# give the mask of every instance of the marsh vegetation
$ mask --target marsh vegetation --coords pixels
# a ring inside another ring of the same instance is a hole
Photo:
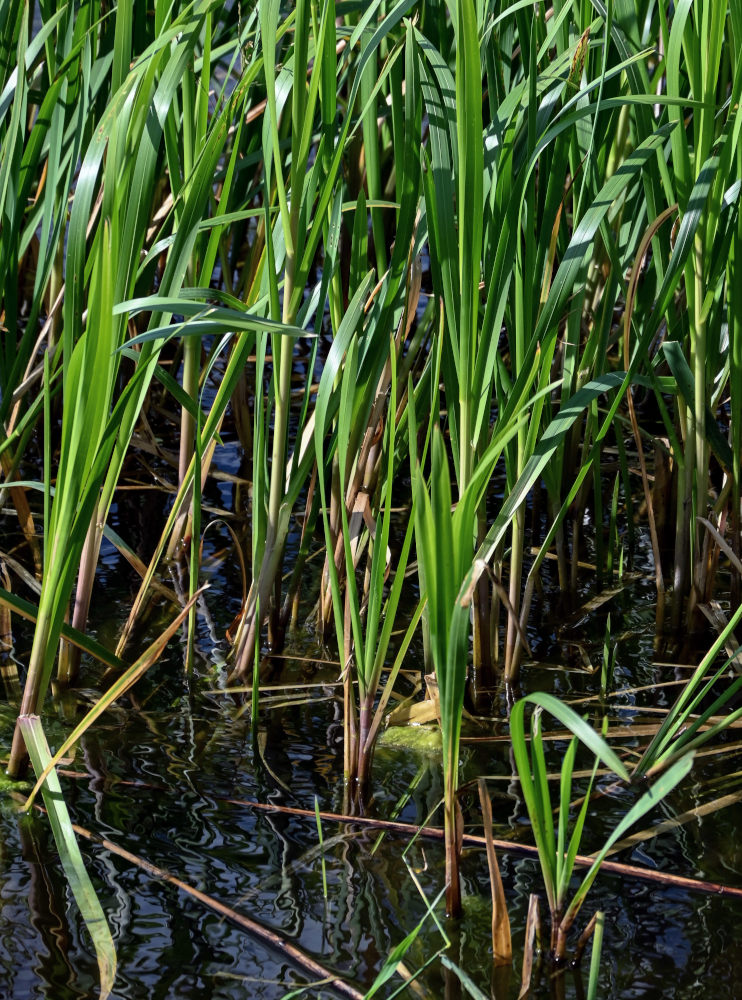
[[[25,863],[34,871],[26,914],[44,956],[30,978],[10,970],[33,950],[2,935],[9,996],[89,996],[95,977],[102,996],[396,996],[660,996],[662,962],[650,967],[640,994],[620,960],[622,922],[652,938],[651,900],[632,906],[607,885],[661,885],[662,899],[730,897],[690,950],[709,955],[701,980],[737,982],[714,952],[742,905],[742,874],[734,845],[739,809],[741,511],[742,405],[742,0],[315,0],[238,2],[0,0],[0,372],[2,735],[8,776],[5,830],[13,893],[23,892]],[[158,949],[131,914],[162,929],[185,899],[212,918]],[[131,870],[157,881],[158,905],[143,904]],[[668,935],[684,937],[699,912],[683,906]],[[707,859],[707,840],[725,829],[718,867]],[[691,971],[676,996],[693,996]]]

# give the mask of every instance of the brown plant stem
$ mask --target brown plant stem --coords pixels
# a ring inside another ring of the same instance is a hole
[[[160,879],[175,887],[247,932],[268,947],[284,956],[298,968],[324,982],[331,988],[351,1000],[363,1000],[363,995],[350,984],[333,973],[280,934],[229,907],[215,898],[189,884],[143,858],[128,851],[112,841],[76,824],[71,825],[77,835],[103,848],[144,871],[154,878]],[[36,806],[39,811],[46,813],[42,807]]]
[[[600,869],[607,873],[700,893],[742,899],[742,889],[706,880],[695,879],[633,865],[629,865],[605,860]],[[421,827],[409,823],[329,812],[320,812],[321,821],[352,824],[385,830],[391,833],[422,836],[431,839],[444,840],[445,832],[442,828],[425,826]],[[222,801],[230,804],[266,812],[280,812],[288,815],[301,816],[316,822],[316,815],[314,810],[285,806],[277,804],[230,798]],[[493,838],[492,843],[497,850],[521,856],[538,857],[536,846]],[[474,834],[462,834],[461,845],[486,848],[486,837]],[[595,858],[577,854],[575,861],[576,867],[591,867]]]
[[[585,949],[594,932],[598,917],[598,911],[596,911],[591,918],[589,922],[581,934],[576,945],[572,961],[572,966],[577,966],[581,961]]]
[[[96,508],[88,529],[81,557],[73,614],[71,626],[84,633],[87,623],[95,574],[102,538],[102,528],[98,524],[100,508]],[[74,682],[78,675],[81,659],[81,649],[67,640],[62,639],[60,646],[60,655],[57,673],[57,680],[65,686]]]

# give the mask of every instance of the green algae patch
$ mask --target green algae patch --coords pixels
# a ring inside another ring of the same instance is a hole
[[[33,783],[25,780],[20,781],[9,778],[4,770],[4,764],[0,770],[0,815],[5,817],[16,816],[21,812],[21,806],[33,787]]]
[[[379,745],[389,749],[404,749],[423,754],[441,754],[441,735],[439,727],[409,726],[390,726],[379,737]]]
[[[0,797],[4,797],[13,792],[23,793],[27,795],[33,789],[33,783],[25,780],[20,781],[11,779],[4,771],[0,771]]]

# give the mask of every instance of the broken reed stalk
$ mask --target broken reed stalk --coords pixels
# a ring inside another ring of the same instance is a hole
[[[492,935],[493,961],[495,965],[510,965],[512,961],[512,949],[511,932],[506,900],[495,849],[492,831],[493,820],[491,802],[485,779],[480,777],[478,781],[478,786],[481,806],[488,863],[492,901]]]
[[[521,980],[521,989],[517,1000],[524,1000],[529,994],[532,976],[534,957],[540,946],[541,931],[539,902],[537,894],[531,893],[529,899],[529,904],[526,923],[525,940]]]
[[[600,913],[600,911],[596,911],[591,918],[585,928],[580,935],[573,954],[572,965],[575,966],[580,963],[585,949],[595,930]]]

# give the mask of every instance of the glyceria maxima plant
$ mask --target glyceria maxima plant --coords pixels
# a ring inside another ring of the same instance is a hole
[[[339,180],[345,146],[354,123],[350,110],[340,122],[336,110],[328,106],[328,90],[335,94],[336,75],[343,69],[335,53],[334,3],[325,4],[318,19],[313,16],[309,3],[299,3],[292,15],[292,48],[277,76],[275,49],[279,39],[280,5],[274,2],[261,5],[261,36],[268,106],[263,136],[263,148],[269,191],[274,182],[279,210],[273,226],[273,247],[267,255],[266,282],[272,317],[278,318],[280,272],[283,276],[281,321],[289,326],[297,322],[315,255],[324,239],[327,265],[317,289],[320,298],[311,302],[320,321],[326,297],[330,295],[331,315],[340,316],[331,275],[338,261],[336,237],[342,196]],[[282,563],[292,508],[309,473],[314,452],[313,417],[307,400],[292,451],[289,445],[290,390],[293,367],[293,339],[273,338],[270,401],[260,439],[270,457],[264,495],[256,495],[253,516],[258,542],[253,553],[253,579],[236,640],[234,677],[244,677],[251,668],[260,627],[255,608],[280,610],[272,594]],[[419,181],[419,161],[412,154],[420,139],[420,110],[414,89],[410,88],[403,107],[400,141],[406,153],[398,180],[403,196],[399,203],[395,249],[375,300],[378,331],[388,330],[394,314],[400,315],[404,308],[410,244],[417,214],[416,192]],[[347,107],[353,109],[364,78],[362,71],[383,41],[396,29],[411,3],[407,0],[394,5],[370,36],[352,31],[347,41],[361,44]],[[384,336],[382,349],[367,357],[371,382],[376,384],[388,356],[388,338]],[[290,164],[278,130],[293,121]],[[325,123],[315,158],[313,124],[319,118]],[[372,401],[369,394],[365,405],[369,413]]]
[[[131,126],[131,141],[138,144],[156,128],[157,117],[150,121],[146,113],[156,91],[155,68],[158,64],[156,47],[153,59],[138,64],[123,84],[123,122],[114,103],[109,108],[86,154],[82,179],[77,183],[68,232],[67,271],[68,288],[64,303],[61,341],[57,358],[63,405],[61,447],[54,496],[46,509],[44,567],[38,617],[21,714],[33,714],[42,703],[54,665],[60,633],[91,520],[116,442],[123,410],[143,380],[152,375],[155,360],[142,366],[118,401],[114,398],[120,356],[117,351],[126,334],[126,322],[113,314],[117,288],[133,280],[131,260],[125,253],[129,248],[137,258],[137,246],[144,238],[148,218],[141,200],[122,198],[126,186],[154,185],[155,157],[142,156],[134,168],[122,140]],[[86,237],[100,169],[104,175],[100,221],[89,260],[86,260]],[[198,22],[186,21],[191,30],[173,53],[159,46],[159,59],[185,63],[187,50],[197,31]],[[9,767],[11,774],[17,774],[25,754],[20,732],[16,734]],[[143,114],[131,119],[132,107],[138,99]],[[121,240],[124,230],[133,238],[131,247]],[[87,299],[86,322],[82,320],[84,295]],[[47,495],[51,470],[47,469]]]
[[[189,562],[175,622],[189,610],[186,662],[193,679],[203,500],[224,428],[242,442],[239,487],[249,499],[232,510],[246,582],[230,660],[232,681],[253,684],[253,730],[258,729],[258,670],[266,620],[268,647],[277,652],[311,576],[309,558],[321,549],[319,632],[326,641],[333,625],[342,664],[346,805],[360,807],[368,790],[374,742],[419,621],[441,693],[448,911],[458,913],[457,790],[462,713],[469,680],[517,698],[534,597],[547,558],[556,566],[553,601],[570,605],[590,564],[600,587],[610,576],[618,530],[633,528],[634,452],[638,454],[659,592],[671,565],[673,622],[679,626],[732,582],[731,630],[738,621],[742,378],[740,248],[742,0],[577,0],[336,3],[332,0],[221,5],[205,0],[190,3],[34,4],[0,0],[0,456],[3,497],[21,526],[25,581],[39,579],[38,607],[3,591],[4,604],[36,619],[21,717],[41,717],[55,669],[61,686],[75,681],[81,647],[121,673],[135,626],[155,588],[178,601],[155,577],[180,552]],[[137,460],[152,411],[177,441],[168,449],[156,429],[148,439],[172,491],[162,529],[114,655],[84,637],[102,543],[127,463]],[[528,745],[522,703],[515,703],[511,728],[526,803],[539,843],[559,958],[593,873],[574,894],[571,863],[590,812],[568,810],[577,744],[565,752],[556,827],[552,820],[538,715]],[[656,778],[655,799],[686,773],[692,751],[719,732],[740,682],[724,686],[713,648],[681,693],[631,776]],[[625,782],[628,776],[600,738],[549,701],[542,703]],[[25,767],[24,729],[44,770],[49,755],[35,721],[19,723],[10,760],[13,776]],[[643,456],[648,440],[659,439],[668,468],[666,497]],[[283,569],[298,511],[303,538],[288,581]],[[411,619],[399,614],[414,565],[420,582]],[[654,526],[655,503],[664,507],[663,538]]]
[[[630,827],[664,799],[690,772],[693,761],[692,752],[681,755],[626,812],[594,856],[594,861],[575,891],[571,886],[575,863],[586,822],[598,761],[602,762],[618,779],[628,782],[630,777],[625,765],[601,735],[571,709],[548,693],[531,694],[518,701],[511,710],[510,725],[512,746],[522,792],[537,848],[551,919],[551,955],[557,965],[566,961],[568,935],[608,852]],[[546,709],[574,734],[562,759],[557,813],[552,806],[541,725],[541,711]],[[596,762],[574,822],[570,823],[571,802],[574,796],[573,775],[578,740],[594,755]],[[529,742],[525,729],[525,709],[529,703],[535,706],[531,721]]]

